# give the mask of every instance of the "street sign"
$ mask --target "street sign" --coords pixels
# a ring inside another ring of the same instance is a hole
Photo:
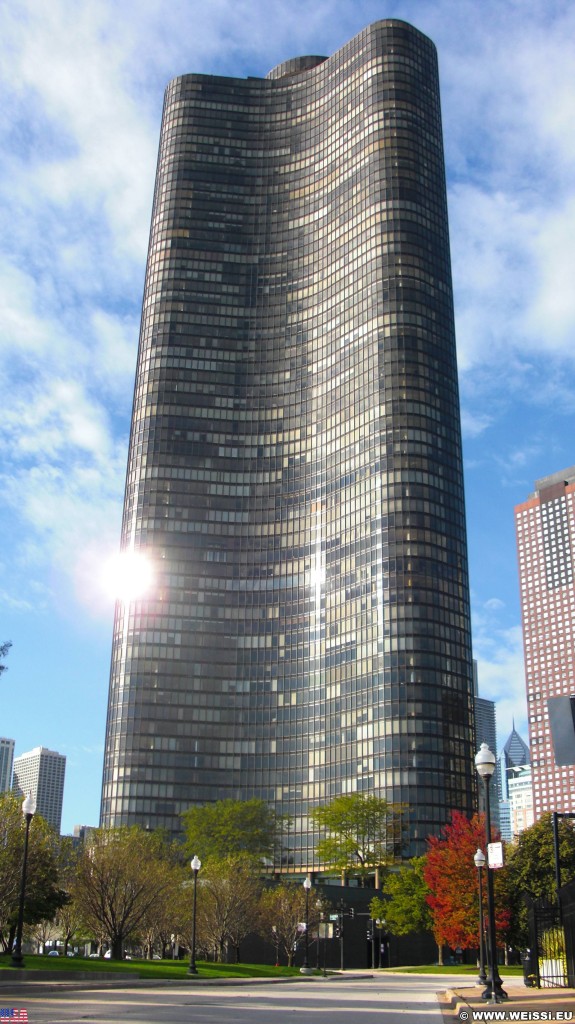
[[[488,852],[488,868],[495,869],[502,868],[504,864],[503,846],[502,842],[489,843],[487,848]]]

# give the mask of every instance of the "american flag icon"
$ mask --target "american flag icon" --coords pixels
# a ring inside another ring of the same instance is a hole
[[[28,1014],[26,1009],[8,1008],[0,1008],[0,1021],[5,1020],[15,1022],[25,1022],[28,1024]]]

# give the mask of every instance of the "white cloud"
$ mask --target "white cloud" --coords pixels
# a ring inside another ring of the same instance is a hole
[[[489,633],[482,629],[474,638],[474,653],[478,663],[479,695],[496,702],[496,719],[498,748],[502,747],[511,731],[514,722],[519,733],[528,743],[528,732],[522,634],[520,626],[507,629],[490,628]]]
[[[122,402],[124,409],[128,410],[136,363],[136,342],[138,335],[138,321],[135,316],[125,317],[115,315],[102,308],[95,308],[91,315],[91,328],[94,340],[92,355],[92,368],[102,385],[109,394],[114,395]]]
[[[27,612],[33,610],[34,606],[31,602],[20,598],[16,598],[4,590],[0,588],[0,606],[2,606]]]
[[[463,406],[461,413],[461,423],[463,436],[475,438],[488,429],[492,421],[492,416],[484,413],[474,413],[469,409]]]
[[[549,213],[543,220],[534,242],[538,257],[538,267],[537,288],[526,308],[524,316],[524,330],[532,345],[539,346],[560,352],[569,357],[575,356],[573,341],[575,330],[575,290],[573,286],[575,279],[575,195]]]
[[[8,7],[3,27],[1,73],[9,100],[0,109],[0,296],[0,345],[3,351],[2,386],[6,398],[0,429],[12,508],[22,523],[22,554],[39,553],[35,529],[61,560],[62,540],[57,521],[90,522],[119,509],[162,94],[169,77],[189,71],[264,75],[274,63],[299,53],[328,53],[381,15],[407,18],[433,37],[439,50],[450,189],[450,213],[465,435],[470,441],[494,436],[502,409],[519,394],[531,405],[552,400],[555,408],[571,409],[575,388],[572,372],[575,301],[570,284],[574,272],[575,198],[572,68],[575,62],[575,14],[570,5],[530,0],[528,18],[513,0],[488,0],[480,7],[471,0],[392,3],[384,13],[374,0],[273,3],[218,0],[203,6],[195,0],[83,3],[61,0],[42,5],[26,0]],[[538,450],[534,442],[515,447],[510,443],[497,446],[501,472],[527,471]],[[58,493],[62,496],[62,515],[57,515]]]

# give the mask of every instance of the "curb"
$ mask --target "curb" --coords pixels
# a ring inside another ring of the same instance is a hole
[[[470,1019],[472,1019],[471,1014],[471,1004],[465,1000],[461,993],[448,989],[437,993],[437,998],[443,1017],[445,1024],[453,1024],[453,1019],[457,1018],[461,1019],[460,1014],[462,1009],[466,1009],[470,1011]]]
[[[27,993],[37,995],[45,993],[84,991],[106,989],[191,987],[238,987],[250,985],[269,985],[347,980],[360,980],[374,976],[365,974],[357,975],[351,972],[309,976],[292,976],[272,978],[204,978],[192,976],[175,979],[163,979],[135,978],[129,975],[121,977],[105,975],[94,978],[70,980],[34,979],[0,979],[0,996],[4,997],[6,993],[22,995]]]
[[[537,989],[509,986],[508,999],[496,1006],[497,1011],[507,1014],[500,1019],[533,1020],[552,1020],[563,1019],[557,1016],[558,1011],[570,1011],[572,1016],[564,1019],[575,1019],[575,991],[571,988],[545,988]],[[495,1006],[489,1001],[482,1000],[480,985],[461,990],[449,989],[436,993],[445,1024],[452,1024],[455,1019],[472,1022],[475,1017],[482,1019],[486,1011],[495,1010]]]

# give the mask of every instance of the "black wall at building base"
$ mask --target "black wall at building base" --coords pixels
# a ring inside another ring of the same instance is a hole
[[[343,969],[364,969],[373,967],[373,956],[375,952],[375,968],[436,963],[437,959],[437,946],[430,932],[398,936],[391,935],[384,930],[376,930],[375,944],[368,940],[368,932],[371,928],[369,905],[376,893],[375,889],[335,885],[318,885],[311,890],[316,899],[319,895],[332,906],[332,915],[343,909],[343,939],[317,940],[317,936],[310,932],[309,953],[309,967],[340,969],[342,964],[342,941],[343,945]],[[241,962],[272,964],[276,962],[275,948],[253,934],[243,943],[240,952]],[[304,959],[304,946],[302,942],[296,951],[295,964],[301,966]],[[280,965],[285,965],[285,954],[280,954]],[[235,951],[230,950],[230,959],[235,959]],[[354,912],[353,918],[349,913],[352,908]]]

